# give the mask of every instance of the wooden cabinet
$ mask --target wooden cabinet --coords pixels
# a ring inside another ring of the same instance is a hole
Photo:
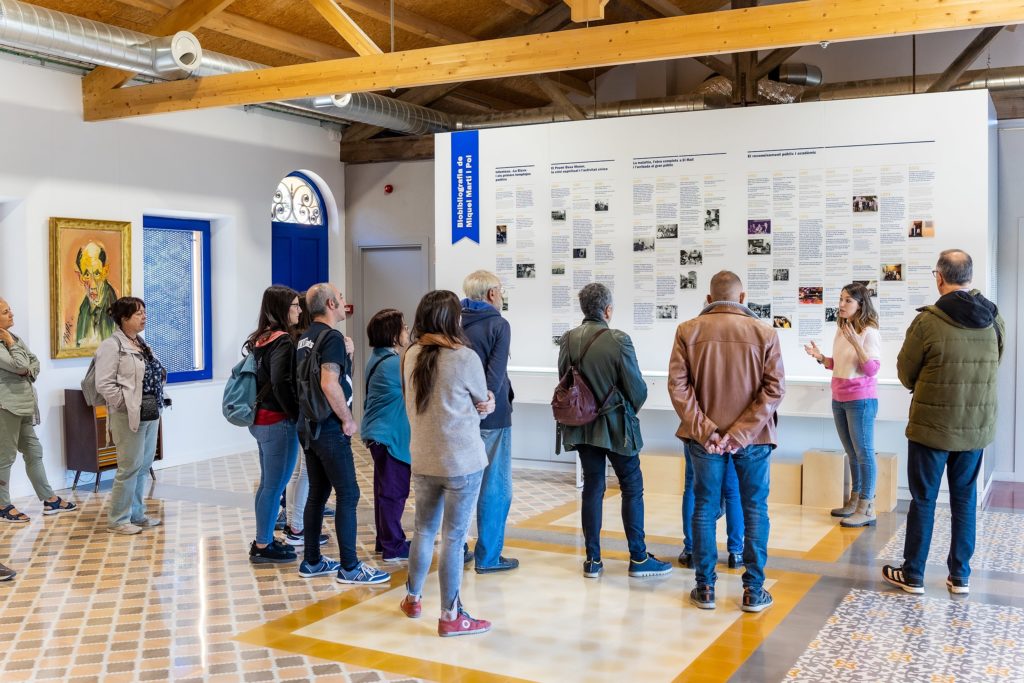
[[[76,488],[82,471],[96,474],[94,490],[98,490],[101,472],[117,468],[117,455],[116,448],[107,433],[107,410],[105,406],[90,407],[85,401],[83,391],[75,389],[65,389],[64,426],[66,465],[69,470],[75,471],[74,483],[72,488]],[[162,420],[157,439],[156,460],[162,460]],[[150,467],[150,474],[155,480],[155,472]]]

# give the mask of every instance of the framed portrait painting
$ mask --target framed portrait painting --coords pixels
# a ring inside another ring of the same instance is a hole
[[[50,218],[50,243],[51,358],[91,357],[102,340],[110,336],[116,328],[114,321],[107,315],[107,309],[118,297],[130,295],[131,257],[131,222],[63,218]]]

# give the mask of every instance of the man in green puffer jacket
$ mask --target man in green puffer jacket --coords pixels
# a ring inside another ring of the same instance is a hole
[[[934,305],[923,307],[908,329],[897,363],[899,379],[913,394],[906,434],[908,438],[908,477],[912,500],[908,514],[903,566],[883,566],[883,579],[909,593],[924,593],[923,576],[932,534],[935,507],[943,470],[948,469],[949,493],[952,522],[952,536],[948,564],[947,588],[953,594],[969,593],[970,560],[974,550],[976,530],[976,483],[981,468],[983,448],[994,439],[997,413],[997,373],[1003,350],[1004,323],[995,304],[970,287],[973,276],[973,263],[969,253],[954,249],[941,252],[934,274],[940,297]]]

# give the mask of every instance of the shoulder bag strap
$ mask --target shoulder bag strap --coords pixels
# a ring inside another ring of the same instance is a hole
[[[368,394],[369,383],[372,376],[379,366],[383,362],[389,358],[398,355],[397,353],[393,353],[384,356],[377,361],[371,368],[367,374],[365,381],[365,386],[364,399],[365,401],[365,395]]]
[[[579,358],[573,365],[579,365],[582,361],[588,351],[595,341],[603,334],[608,331],[607,327],[598,331],[587,343],[583,348]]]

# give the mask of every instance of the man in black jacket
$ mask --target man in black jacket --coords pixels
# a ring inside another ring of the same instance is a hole
[[[462,300],[462,327],[483,365],[488,387],[495,397],[495,411],[481,422],[481,433],[489,463],[484,472],[477,508],[477,538],[474,552],[476,572],[482,574],[516,569],[519,560],[502,556],[505,526],[512,499],[511,456],[511,418],[513,393],[507,371],[511,335],[509,322],[500,315],[503,299],[501,282],[495,274],[480,269],[465,277],[463,288],[467,298]]]

